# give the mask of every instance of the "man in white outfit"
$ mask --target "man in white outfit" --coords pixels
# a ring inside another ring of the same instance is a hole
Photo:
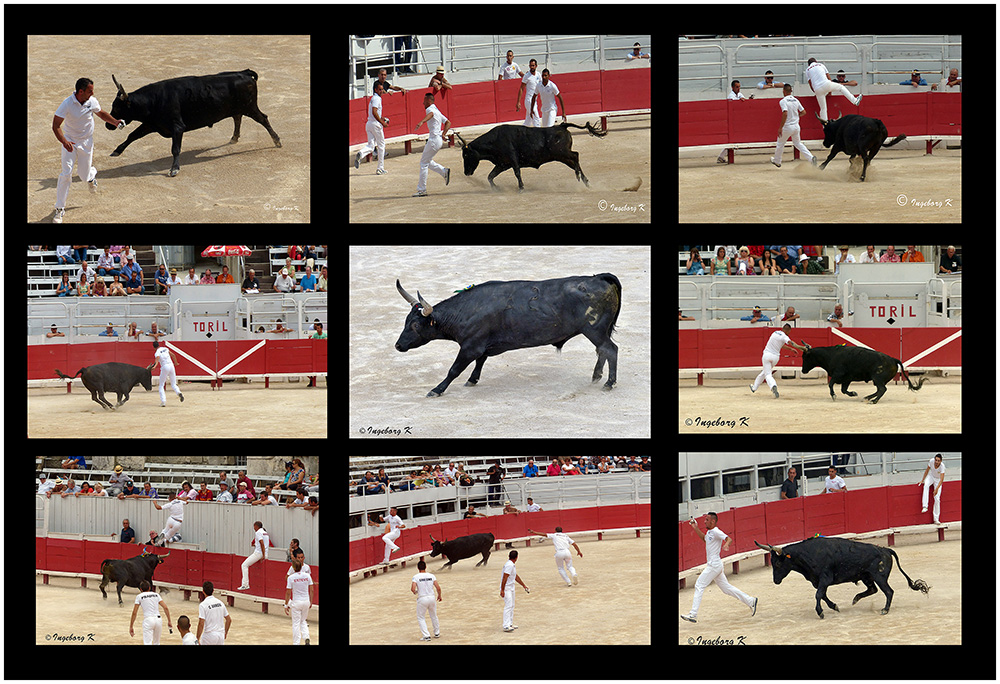
[[[826,97],[829,93],[844,95],[853,105],[858,106],[863,96],[858,94],[857,98],[851,94],[847,87],[830,78],[827,68],[814,58],[809,58],[806,73],[810,87],[815,94],[819,107],[819,112],[817,116],[824,125],[828,122],[827,114]]]
[[[253,548],[252,552],[241,565],[242,573],[242,585],[236,590],[247,590],[250,588],[249,583],[249,567],[253,565],[259,561],[267,558],[267,550],[269,547],[269,536],[267,532],[263,527],[262,522],[257,521],[253,523],[255,533],[251,544]]]
[[[383,563],[388,565],[391,552],[401,549],[394,542],[401,534],[401,530],[406,528],[398,514],[396,507],[391,507],[388,518],[382,518],[387,526],[387,532],[381,537],[385,545],[385,550]]]
[[[578,556],[582,558],[583,554],[576,542],[563,532],[562,527],[556,526],[554,534],[543,534],[528,528],[528,533],[551,538],[556,549],[555,558],[557,570],[567,586],[573,586],[578,584],[578,578],[577,571],[573,566],[570,546],[576,549]]]
[[[179,389],[177,383],[175,366],[171,358],[176,359],[176,356],[164,346],[161,347],[158,340],[153,340],[155,358],[155,362],[160,365],[159,392],[162,407],[166,407],[166,400],[165,387],[168,381],[171,385],[173,390],[179,397],[181,402],[185,401],[183,395]]]
[[[369,104],[367,121],[366,125],[367,143],[356,155],[355,168],[360,168],[361,159],[376,150],[378,159],[376,175],[383,175],[387,174],[384,168],[385,147],[384,128],[390,121],[382,116],[382,96],[384,92],[384,86],[382,82],[378,81],[374,84],[372,97]]]
[[[509,553],[509,560],[504,564],[500,589],[500,597],[504,600],[503,621],[503,632],[511,632],[519,628],[513,622],[515,599],[515,581],[522,585],[526,593],[530,593],[527,586],[517,573],[515,565],[518,557],[518,552],[512,549]]]
[[[422,636],[420,641],[430,641],[431,637],[426,624],[425,615],[429,612],[434,630],[434,638],[440,637],[439,621],[436,612],[436,602],[442,601],[442,595],[440,586],[434,574],[426,572],[426,564],[425,560],[420,560],[417,565],[418,573],[414,575],[411,581],[411,592],[417,596],[417,620]]]
[[[816,165],[815,158],[801,141],[800,134],[799,115],[805,111],[801,104],[792,94],[792,84],[784,84],[783,89],[784,97],[778,102],[782,113],[775,155],[770,159],[771,163],[780,168],[781,164],[784,145],[791,138],[794,148],[803,154],[806,160]]]
[[[730,584],[725,575],[719,550],[728,550],[732,539],[717,527],[718,518],[716,512],[709,512],[706,516],[706,533],[701,532],[695,519],[690,519],[690,525],[694,530],[706,543],[707,566],[698,577],[696,584],[692,607],[689,614],[679,616],[684,620],[695,623],[704,591],[714,581],[725,594],[735,597],[752,609],[751,617],[755,615],[758,601],[757,597],[751,597]]]
[[[540,106],[541,118],[540,127],[554,127],[557,114],[556,98],[561,105],[563,113],[561,121],[566,122],[565,104],[556,84],[549,79],[550,72],[545,68],[542,72],[541,82],[536,87],[536,91],[532,98],[530,110],[534,110],[536,99]]]
[[[786,323],[781,329],[771,334],[762,354],[762,371],[750,386],[751,391],[755,392],[761,383],[766,381],[775,398],[780,397],[771,371],[780,362],[780,350],[787,345],[804,352],[807,348],[794,343],[789,337],[787,333],[791,331],[791,325]]]
[[[61,169],[57,182],[57,194],[53,223],[62,223],[65,212],[65,205],[70,187],[74,163],[76,163],[78,177],[88,183],[92,193],[97,191],[96,168],[92,165],[93,151],[94,114],[112,126],[122,127],[123,123],[102,110],[97,100],[93,95],[94,91],[93,81],[87,78],[81,78],[76,82],[75,91],[60,104],[53,117],[52,128],[54,134],[61,146]],[[65,122],[65,133],[61,128]]]
[[[540,115],[537,109],[531,106],[537,85],[541,83],[541,76],[536,73],[537,65],[537,60],[531,59],[529,62],[529,72],[524,74],[517,98],[515,111],[520,111],[522,99],[526,112],[524,124],[527,127],[539,127],[541,122]]]
[[[443,136],[446,136],[451,125],[449,120],[440,112],[434,103],[434,96],[432,92],[428,92],[424,96],[423,104],[425,109],[425,117],[413,128],[416,133],[425,122],[428,124],[429,138],[425,145],[421,159],[417,190],[413,197],[422,197],[427,196],[426,188],[428,169],[432,170],[441,175],[449,185],[451,170],[433,161],[433,156],[443,147]]]
[[[933,518],[935,524],[940,524],[940,500],[945,471],[946,471],[941,454],[938,454],[930,460],[925,470],[920,483],[923,487],[922,498],[922,513],[928,512],[928,500],[930,491],[933,487],[934,493]]]

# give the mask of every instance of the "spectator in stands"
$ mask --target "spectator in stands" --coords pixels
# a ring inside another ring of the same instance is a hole
[[[40,483],[36,493],[42,495],[47,495],[51,491],[55,484],[54,480],[49,479],[45,473],[40,473],[38,477]]]
[[[856,259],[849,252],[849,245],[838,245],[839,254],[835,255],[834,260],[835,267],[834,272],[835,274],[839,274],[839,267],[841,263],[856,263]]]
[[[77,295],[83,297],[89,297],[89,292],[90,288],[86,279],[86,274],[81,273],[79,277],[79,283],[77,287]]]
[[[228,265],[223,265],[221,273],[216,277],[216,284],[235,284],[235,280],[229,271]]]
[[[488,500],[490,505],[494,505],[500,501],[500,495],[502,488],[502,481],[504,478],[503,468],[497,459],[491,467],[487,471],[489,486]]]
[[[121,283],[119,274],[115,274],[112,281],[109,286],[109,296],[123,296],[127,294],[124,287],[123,283]]]
[[[232,494],[229,490],[229,484],[226,480],[219,483],[220,492],[216,500],[217,502],[224,503],[233,503],[233,498]]]
[[[167,290],[166,294],[169,294],[171,287],[175,285],[180,285],[184,282],[178,277],[178,273],[176,268],[171,268],[169,271],[169,276],[166,283],[167,285]]]
[[[290,293],[295,291],[295,281],[293,277],[289,276],[289,272],[288,268],[283,268],[279,274],[275,279],[273,287],[275,292],[286,293]]]
[[[213,275],[210,267],[207,267],[203,273],[199,281],[199,284],[204,284],[206,285],[215,284],[215,276]]]
[[[256,273],[254,269],[248,269],[247,276],[241,285],[241,292],[245,294],[259,293],[260,289],[260,283],[256,276]]]
[[[563,458],[561,469],[563,475],[579,475],[580,471],[574,463],[572,457],[567,456]]]
[[[911,78],[908,80],[900,82],[900,85],[908,85],[914,87],[924,86],[928,85],[925,79],[922,78],[920,72],[917,70],[913,70],[911,74]]]
[[[133,479],[128,479],[123,484],[121,492],[117,496],[118,500],[123,500],[126,498],[139,498],[143,493],[141,489],[135,485]]]
[[[112,495],[116,495],[120,494],[126,482],[131,481],[131,477],[125,473],[121,465],[116,465],[113,470],[112,474],[109,478],[109,485]]]
[[[476,517],[480,517],[484,518],[489,516],[484,515],[475,511],[475,507],[470,503],[467,510],[463,514],[463,519],[466,519]]]
[[[641,52],[641,46],[639,42],[635,42],[633,47],[633,51],[631,53],[627,53],[626,58],[627,62],[636,60],[637,59],[650,59],[650,55],[647,53]]]
[[[900,263],[902,258],[896,253],[894,245],[888,245],[886,250],[879,258],[880,263]]]
[[[109,496],[106,490],[100,482],[94,484],[94,491],[90,495],[92,496],[105,497]]]
[[[832,465],[828,469],[828,475],[825,479],[824,484],[824,493],[838,493],[847,491],[846,483],[843,478],[837,474],[837,468]]]
[[[961,268],[961,257],[956,254],[956,249],[953,245],[949,245],[946,250],[942,255],[939,269],[941,273],[951,274],[960,272]]]
[[[905,252],[900,257],[902,263],[922,263],[925,261],[922,252],[918,250],[916,250],[915,245],[908,245]]]
[[[282,482],[278,483],[277,486],[280,489],[291,489],[288,485],[290,479],[292,475],[293,469],[293,465],[291,461],[287,461],[284,463],[285,473]],[[380,470],[380,473],[384,472],[384,470]]]
[[[213,493],[208,489],[207,481],[206,483],[204,480],[200,483],[200,487],[195,497],[197,501],[212,501],[214,497]]]
[[[724,246],[720,246],[717,250],[715,258],[710,263],[710,270],[712,275],[731,275],[729,260],[726,255],[726,250]]]
[[[597,469],[599,474],[604,474],[609,472],[611,468],[609,461],[607,456],[600,457],[597,465]]]
[[[518,515],[521,511],[512,505],[510,500],[505,500],[503,509],[502,513],[506,515],[507,514],[511,514]],[[508,548],[510,548],[510,544],[508,541]]]
[[[321,269],[321,273],[318,279],[317,287],[317,291],[324,292],[328,291],[328,267],[324,265]]]
[[[282,333],[288,333],[293,332],[293,330],[284,326],[281,318],[277,318],[275,322],[275,328],[267,332],[275,334]]]
[[[125,291],[127,295],[136,294],[142,294],[143,287],[142,282],[142,276],[141,271],[134,269],[129,271],[124,284]],[[123,268],[123,275],[126,272]],[[131,264],[131,259],[129,263]]]
[[[190,482],[185,480],[182,484],[180,491],[177,492],[177,498],[184,500],[195,501],[198,493],[196,491],[193,487]]]
[[[99,297],[108,296],[108,290],[105,282],[102,277],[99,276],[95,278],[94,288],[90,296]]]
[[[120,532],[120,536],[119,543],[136,543],[136,535],[134,529],[130,527],[130,520],[127,518],[122,521],[122,529]]]
[[[167,283],[169,276],[165,264],[161,263],[154,275],[154,293],[157,295],[165,294],[167,290]]]
[[[248,490],[246,482],[238,482],[238,493],[236,499],[237,503],[251,503],[253,499],[253,494]]]
[[[107,275],[114,275],[119,273],[120,269],[116,267],[114,257],[110,252],[109,248],[105,247],[103,252],[98,259],[96,266],[97,273],[102,276]]]
[[[641,461],[640,465],[639,470],[643,472],[651,472],[651,464],[648,456],[641,456]]]
[[[739,80],[733,80],[731,83],[731,92],[727,96],[727,100],[737,101],[754,99],[754,94],[752,94],[748,97],[740,92],[741,84]]]
[[[686,265],[687,269],[686,275],[704,275],[705,271],[699,251],[697,248],[692,248],[689,254],[689,258]]]
[[[72,253],[71,246],[61,245],[56,247],[56,252],[57,260],[60,265],[67,264],[75,264],[76,260]]]
[[[151,330],[144,335],[151,337],[155,339],[159,339],[160,337],[164,337],[168,334],[158,329],[158,325],[155,321],[151,323]]]
[[[312,292],[316,291],[317,280],[310,266],[305,266],[305,274],[300,281],[299,285],[302,292],[308,291]]]
[[[141,493],[134,498],[142,498],[157,499],[159,498],[158,493],[156,489],[152,487],[151,483],[148,480],[143,484]]]
[[[779,274],[794,274],[798,272],[795,256],[790,254],[789,246],[783,245],[779,247],[779,255],[775,257],[775,261]]]
[[[73,478],[68,478],[66,482],[65,488],[60,492],[60,497],[65,498],[70,495],[74,495],[78,493],[80,489]]]
[[[65,337],[65,334],[58,331],[56,324],[52,324],[49,332],[45,334],[47,338],[58,337]]]
[[[754,257],[750,255],[748,247],[742,246],[739,250],[736,260],[736,275],[755,275],[755,262]]]
[[[796,468],[792,467],[788,469],[788,477],[782,484],[780,494],[780,499],[789,499],[798,497],[798,493],[797,472]]]
[[[436,486],[454,486],[454,480],[443,472],[440,465],[436,465],[434,468],[434,475]]]
[[[775,82],[773,73],[771,70],[767,70],[764,75],[764,79],[757,84],[757,88],[760,89],[783,88],[785,84],[782,82]],[[788,94],[791,94],[790,90]]]
[[[538,468],[535,464],[533,459],[529,458],[527,465],[523,468],[522,473],[524,477],[529,478],[538,476]]]
[[[56,293],[58,297],[71,296],[75,295],[75,289],[69,278],[69,273],[63,272],[61,277],[61,281],[57,287]]]
[[[558,457],[553,457],[551,462],[547,468],[546,472],[547,476],[558,476],[562,474],[560,463]]]
[[[84,456],[70,456],[62,461],[61,466],[64,469],[87,469],[85,458]]]
[[[196,273],[195,268],[192,267],[188,269],[188,273],[183,280],[183,284],[190,285],[196,285],[201,283]]]
[[[526,512],[540,512],[544,510],[537,504],[535,504],[532,497],[526,498],[527,504]]]
[[[878,263],[878,257],[875,253],[875,245],[867,245],[865,254],[862,255],[858,263]]]
[[[52,487],[45,492],[46,498],[51,498],[52,495],[60,493],[66,489],[66,485],[60,477],[56,477],[52,483]]]
[[[256,494],[253,483],[247,476],[245,470],[239,470],[237,474],[237,483],[242,482],[246,484],[247,490],[251,496],[255,498]]]
[[[844,319],[844,313],[842,305],[838,303],[834,306],[834,311],[831,315],[827,317],[827,321],[837,326],[838,328],[843,327]]]
[[[435,74],[431,79],[428,86],[432,88],[435,94],[439,91],[451,89],[453,86],[445,77],[445,70],[443,66],[438,66],[436,69]]]
[[[277,506],[279,505],[276,498],[272,495],[272,485],[266,485],[264,491],[256,501],[250,501],[251,505],[272,505]]]
[[[85,481],[80,485],[79,490],[75,495],[76,497],[83,496],[87,496],[93,493],[93,489],[89,483]]]

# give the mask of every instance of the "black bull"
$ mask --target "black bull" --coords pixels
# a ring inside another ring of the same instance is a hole
[[[757,546],[770,552],[774,583],[779,584],[792,571],[799,572],[816,587],[816,611],[820,618],[824,617],[820,601],[825,601],[830,608],[838,612],[838,608],[827,596],[827,588],[831,585],[850,582],[863,582],[867,589],[854,597],[852,606],[865,597],[877,593],[876,584],[886,596],[886,603],[880,614],[888,614],[894,593],[888,583],[894,556],[910,588],[927,594],[931,587],[921,579],[911,580],[902,568],[899,558],[894,550],[869,544],[838,538],[819,537],[780,547],[761,544],[755,540]]]
[[[560,350],[565,342],[579,334],[583,335],[595,345],[598,356],[592,379],[595,383],[601,379],[605,361],[609,368],[609,376],[604,388],[610,390],[616,384],[618,348],[611,339],[621,307],[621,284],[614,274],[604,273],[591,276],[581,276],[538,281],[492,281],[464,290],[432,307],[420,295],[413,297],[396,281],[397,291],[412,305],[395,348],[402,353],[438,338],[458,342],[461,348],[445,379],[428,393],[428,397],[439,397],[457,376],[474,360],[476,365],[466,384],[471,387],[477,384],[486,359],[514,349],[551,345]]]
[[[906,135],[899,135],[889,143],[884,142],[888,136],[887,128],[881,120],[857,115],[843,115],[837,119],[829,121],[824,125],[824,147],[832,148],[830,155],[820,168],[824,169],[839,151],[850,155],[852,162],[856,155],[863,159],[863,168],[860,177],[862,183],[865,179],[868,165],[881,147],[889,147],[905,139]]]
[[[519,191],[524,190],[520,169],[524,167],[538,168],[543,164],[554,161],[561,162],[574,170],[577,180],[582,180],[589,188],[589,183],[580,166],[579,153],[572,150],[572,136],[567,127],[581,128],[589,131],[592,135],[602,137],[607,132],[596,128],[589,123],[584,126],[562,122],[560,125],[546,128],[528,127],[521,125],[506,125],[496,126],[469,144],[456,132],[462,147],[465,176],[472,176],[481,160],[492,161],[496,167],[487,175],[492,189],[498,189],[492,180],[501,172],[512,168],[518,181]]]
[[[147,392],[152,390],[151,371],[155,364],[151,364],[147,367],[141,367],[119,362],[109,362],[81,368],[72,376],[68,376],[55,368],[55,372],[60,378],[71,380],[79,375],[84,385],[91,393],[93,400],[107,410],[112,410],[124,404],[128,400],[131,389],[140,383]],[[112,406],[110,402],[104,397],[105,392],[116,394],[118,402],[116,406]]]
[[[110,115],[127,123],[136,120],[143,122],[109,156],[118,156],[134,141],[154,132],[172,140],[171,152],[173,159],[169,176],[175,176],[180,169],[179,158],[183,133],[205,127],[230,117],[234,119],[234,132],[230,143],[239,142],[242,116],[246,115],[263,126],[271,136],[276,147],[281,147],[280,138],[272,128],[266,115],[261,112],[257,103],[257,74],[248,69],[240,72],[223,72],[213,75],[179,77],[156,82],[142,87],[128,94],[112,74],[117,93]],[[107,129],[114,131],[116,127],[106,122]]]
[[[119,604],[123,604],[121,593],[125,586],[139,588],[139,583],[143,580],[149,581],[151,586],[153,574],[158,564],[163,563],[170,553],[161,556],[145,552],[141,555],[127,559],[107,559],[102,562],[100,568],[103,577],[100,587],[104,600],[108,599],[105,589],[109,582],[116,582]]]
[[[495,539],[493,533],[479,533],[448,540],[443,542],[436,540],[430,535],[432,546],[431,557],[442,555],[447,557],[449,562],[442,566],[442,569],[448,568],[456,562],[462,559],[471,557],[477,554],[482,554],[482,559],[475,567],[486,564],[491,553]]]
[[[802,372],[806,373],[817,367],[823,368],[829,374],[828,385],[831,396],[835,400],[834,384],[840,384],[842,393],[853,398],[858,394],[847,389],[853,381],[872,382],[876,387],[876,392],[863,398],[873,404],[877,403],[886,391],[886,385],[900,371],[910,390],[916,391],[920,389],[927,378],[921,378],[917,385],[913,385],[901,361],[881,352],[860,347],[835,346],[814,348],[807,345],[807,349],[802,356]]]

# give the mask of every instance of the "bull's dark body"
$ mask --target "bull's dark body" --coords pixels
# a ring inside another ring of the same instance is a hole
[[[160,556],[151,553],[145,556],[141,555],[128,559],[105,559],[101,564],[102,581],[100,587],[104,600],[108,599],[105,588],[110,582],[116,582],[119,604],[123,604],[121,593],[125,586],[139,588],[139,582],[144,579],[149,581],[152,586],[152,579],[156,566],[164,561],[163,559],[170,555]]]
[[[792,571],[799,572],[816,587],[816,611],[820,618],[824,617],[820,601],[825,601],[829,607],[838,612],[838,607],[827,598],[827,588],[831,585],[850,582],[863,582],[867,589],[854,597],[852,606],[865,597],[877,593],[876,585],[886,596],[886,602],[881,614],[888,614],[894,593],[888,583],[894,556],[911,589],[925,593],[931,588],[921,580],[911,580],[902,568],[899,558],[893,550],[869,544],[838,538],[819,537],[780,547],[768,547],[755,542],[760,547],[769,550],[775,584],[779,584]]]
[[[114,100],[111,115],[127,124],[136,119],[143,124],[110,154],[117,157],[134,141],[152,133],[158,133],[163,137],[172,139],[171,151],[173,160],[169,176],[175,176],[179,169],[179,157],[183,133],[212,125],[226,118],[234,118],[234,132],[230,143],[239,141],[242,116],[246,115],[262,125],[272,137],[276,147],[281,147],[280,139],[269,123],[267,116],[257,106],[257,74],[249,69],[239,72],[222,72],[214,75],[179,77],[156,82],[142,87],[122,97],[122,90]],[[106,124],[108,130],[116,130],[112,124]]]
[[[148,367],[141,367],[119,362],[108,362],[87,367],[83,367],[72,376],[67,376],[55,368],[56,374],[61,378],[70,380],[79,375],[84,385],[91,393],[93,400],[107,410],[115,410],[110,402],[105,399],[105,393],[116,393],[118,408],[128,400],[131,389],[140,384],[148,391],[152,390],[151,373],[152,365]]]
[[[621,285],[617,277],[609,273],[538,281],[491,281],[461,292],[434,306],[430,316],[423,315],[425,309],[414,301],[403,330],[395,346],[401,352],[416,348],[438,338],[458,342],[461,348],[445,379],[426,396],[432,397],[441,395],[450,384],[473,360],[477,364],[466,385],[477,385],[485,359],[515,349],[551,345],[561,350],[563,343],[581,333],[597,347],[598,358],[592,381],[600,380],[606,360],[609,367],[609,377],[604,387],[611,389],[616,382],[618,347],[610,340],[620,311]],[[397,289],[406,297],[404,293],[397,279]]]
[[[919,390],[925,379],[921,378],[918,384],[914,387],[901,361],[881,352],[860,347],[833,346],[811,348],[803,352],[802,371],[808,372],[819,366],[828,372],[828,385],[831,396],[835,400],[834,385],[840,384],[842,393],[852,397],[857,396],[856,392],[847,391],[849,386],[854,381],[871,382],[876,386],[876,392],[863,398],[873,404],[877,403],[886,391],[886,385],[900,371],[911,390]]]
[[[881,147],[889,147],[905,139],[906,135],[899,135],[890,143],[884,143],[888,135],[887,128],[881,120],[857,115],[846,115],[834,120],[828,121],[824,126],[824,147],[832,147],[830,155],[820,168],[824,169],[839,151],[849,155],[852,161],[856,155],[863,159],[863,168],[860,178],[861,183],[865,180],[868,165]]]
[[[442,555],[448,558],[448,562],[441,569],[448,568],[459,560],[482,554],[482,560],[476,566],[485,565],[492,551],[495,538],[492,533],[480,533],[447,540],[443,542],[432,539],[432,546],[431,557]]]
[[[488,176],[491,187],[496,189],[493,179],[508,168],[513,170],[518,181],[519,191],[524,189],[520,169],[526,167],[538,168],[543,164],[554,161],[560,162],[575,170],[576,178],[589,186],[589,182],[583,172],[579,162],[579,153],[572,150],[572,136],[567,127],[583,128],[598,136],[606,134],[596,130],[589,123],[585,126],[563,123],[557,126],[543,128],[508,125],[497,126],[462,148],[465,176],[472,176],[481,160],[491,161],[495,166]]]

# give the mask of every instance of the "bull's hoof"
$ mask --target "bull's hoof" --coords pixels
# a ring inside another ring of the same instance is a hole
[[[277,148],[281,148],[282,146],[281,142],[276,140],[275,143],[275,147]]]
[[[887,609],[882,609],[881,611],[881,615],[885,615],[888,614],[889,610]]]
[[[613,389],[614,384],[609,381],[602,387],[602,390],[607,391],[609,391]]]
[[[839,609],[836,604],[831,604],[831,606],[830,607],[837,612],[840,612]]]
[[[112,157],[116,157],[121,155],[121,152],[120,152],[116,150],[109,155]]]
[[[466,387],[472,387],[476,386],[477,382],[470,379],[465,384]]]
[[[820,619],[824,619],[824,616],[822,612],[819,612],[818,614]]]
[[[168,174],[169,177],[173,177],[177,175],[179,171],[179,168],[171,168]]]
[[[431,390],[431,391],[427,393],[426,397],[432,398],[433,397],[437,397],[441,396],[441,392],[437,392],[436,390]]]

